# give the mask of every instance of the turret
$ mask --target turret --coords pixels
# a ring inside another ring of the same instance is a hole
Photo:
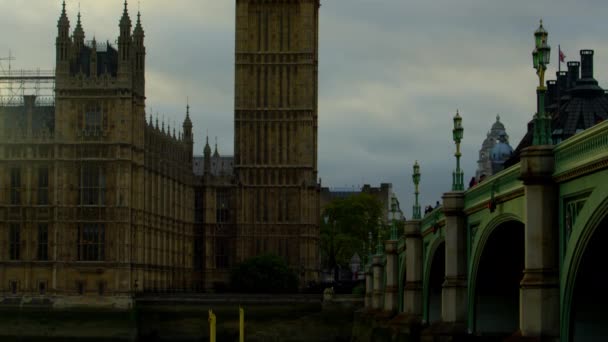
[[[57,26],[58,30],[58,34],[56,40],[56,68],[57,74],[67,74],[69,71],[69,54],[68,54],[71,44],[69,33],[70,25],[69,20],[66,13],[65,4],[65,0],[62,5],[62,11]]]
[[[120,30],[118,41],[119,67],[118,65],[119,80],[124,80],[129,78],[131,62],[131,21],[128,12],[127,1],[125,0],[124,5],[124,9],[123,14],[121,18],[119,26]]]
[[[73,35],[74,46],[74,50],[76,57],[80,52],[81,50],[84,45],[85,35],[81,22],[81,14],[79,10],[77,17],[77,22]]]
[[[95,37],[94,37],[92,41],[91,47],[90,62],[90,77],[92,78],[96,78],[97,76],[97,43]]]
[[[206,140],[206,144],[204,150],[204,174],[206,175],[210,174],[211,168],[211,149],[209,145],[209,140],[207,135]]]
[[[184,143],[188,144],[188,152],[189,160],[192,161],[193,153],[193,139],[192,128],[193,126],[189,116],[189,103],[187,106],[187,110],[186,117],[183,123]]]
[[[135,88],[141,96],[145,96],[145,62],[146,50],[144,45],[144,41],[145,35],[141,22],[141,14],[142,13],[138,12],[136,25],[133,34],[134,62],[134,72]]]
[[[218,149],[217,136],[215,139],[215,149],[213,157],[215,158],[219,158],[220,157]]]

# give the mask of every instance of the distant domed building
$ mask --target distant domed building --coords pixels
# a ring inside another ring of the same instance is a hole
[[[509,137],[503,124],[500,120],[500,115],[497,114],[496,121],[492,126],[485,139],[479,152],[478,168],[476,172],[476,178],[478,182],[482,175],[489,176],[503,169],[502,165],[506,160],[510,158],[513,150],[509,144]]]
[[[513,153],[513,148],[509,145],[507,136],[503,132],[499,137],[497,142],[492,149],[490,157],[491,162],[492,166],[492,174],[499,172],[504,169],[504,165],[505,161],[511,157]]]

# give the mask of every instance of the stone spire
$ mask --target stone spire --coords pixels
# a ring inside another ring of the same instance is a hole
[[[120,21],[121,34],[121,36],[123,32],[122,29],[124,28],[128,28],[128,31],[126,31],[127,35],[130,31],[131,25],[131,20],[128,11],[128,5],[127,0],[125,0],[124,3],[124,7],[123,14]]]
[[[67,28],[67,30],[65,32],[67,33],[69,29],[69,19],[68,19],[65,6],[66,6],[65,1],[63,1],[62,6],[62,10],[59,21],[58,22],[58,26],[60,33],[63,29]]]
[[[142,28],[141,21],[141,14],[138,10],[136,25],[133,32],[133,35],[136,39],[140,37],[143,42],[144,33],[143,26]]]
[[[209,138],[207,134],[206,140],[206,144],[204,148],[204,171],[205,175],[210,173],[211,161],[211,149],[209,143]]]
[[[77,17],[77,23],[73,33],[75,48],[76,52],[78,53],[84,44],[85,35],[81,22],[81,15],[80,8]]]
[[[192,130],[193,126],[189,115],[190,106],[187,100],[187,105],[186,110],[187,108],[185,119],[183,123],[183,129],[184,139],[188,142],[193,142],[193,137]]]
[[[57,74],[65,74],[69,73],[69,52],[71,48],[71,43],[69,35],[70,24],[67,15],[65,6],[65,1],[63,1],[62,6],[62,11],[59,19],[57,24],[58,32],[56,39],[56,70]]]
[[[220,157],[218,149],[217,137],[215,137],[215,149],[213,157],[215,158],[219,158]]]
[[[119,61],[119,73],[124,74],[122,77],[126,77],[125,75],[129,73],[131,52],[131,21],[128,12],[127,1],[125,0],[124,5],[124,9],[122,17],[121,17],[119,26],[120,30],[120,34],[118,39]]]

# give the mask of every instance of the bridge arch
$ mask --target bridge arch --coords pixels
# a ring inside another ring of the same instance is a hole
[[[406,257],[405,252],[399,253],[398,282],[398,298],[399,302],[398,307],[399,312],[403,312],[405,307],[405,295],[404,295],[406,280]]]
[[[561,299],[561,340],[566,342],[584,339],[586,341],[605,341],[605,309],[608,305],[608,297],[602,280],[603,275],[598,275],[597,266],[603,267],[601,262],[608,259],[608,252],[605,247],[608,242],[608,183],[603,183],[596,188],[588,198],[573,227],[571,235],[566,245],[566,251],[563,262],[560,285]]]
[[[424,300],[423,307],[424,307],[423,320],[429,324],[441,320],[442,292],[442,287],[445,277],[445,239],[443,235],[434,239],[426,255],[423,295]]]
[[[525,252],[525,225],[521,217],[511,213],[504,213],[493,218],[480,230],[477,242],[473,245],[471,267],[469,275],[468,303],[469,311],[469,329],[476,334],[489,335],[506,335],[511,334],[519,328],[519,285],[523,275]]]

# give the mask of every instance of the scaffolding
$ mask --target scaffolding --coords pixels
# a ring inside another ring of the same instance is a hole
[[[12,69],[12,62],[16,60],[10,50],[8,57],[0,58],[0,107],[11,106],[20,106],[24,104],[24,96],[32,95],[36,96],[36,105],[43,105],[45,106],[54,105],[55,78],[55,74],[54,70],[45,70],[37,69],[23,70],[25,69],[15,70]]]

